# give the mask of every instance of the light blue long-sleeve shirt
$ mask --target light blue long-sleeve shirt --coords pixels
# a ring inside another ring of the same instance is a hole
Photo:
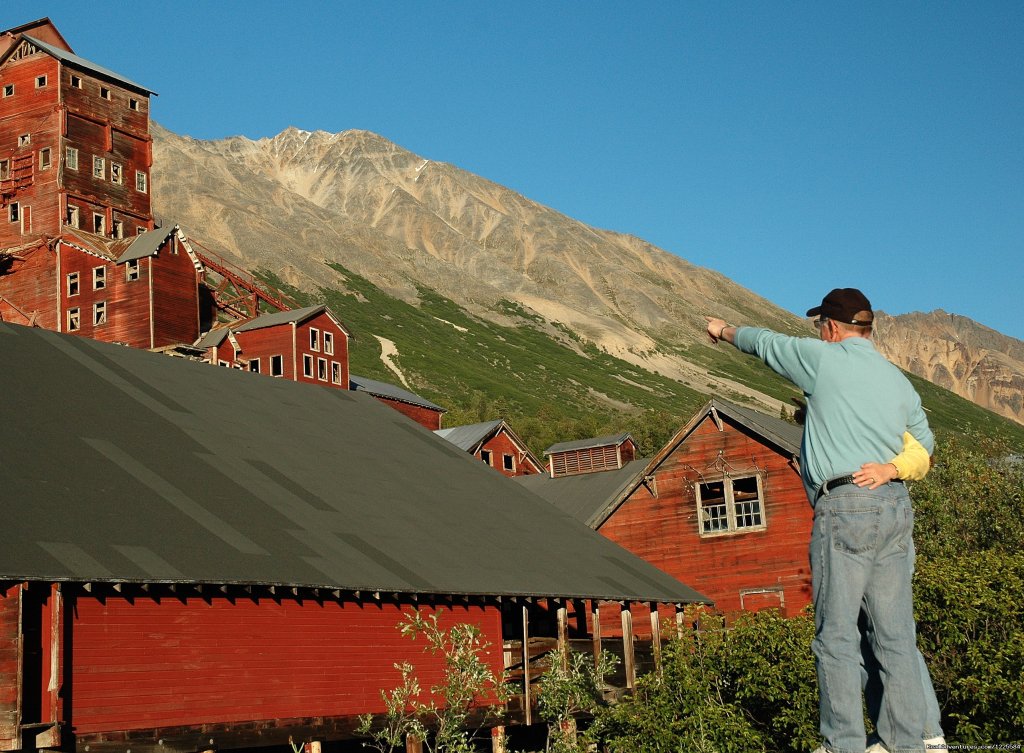
[[[767,329],[741,327],[736,329],[735,344],[739,350],[759,357],[773,370],[790,380],[804,392],[808,406],[801,452],[801,475],[810,496],[824,481],[855,472],[865,462],[885,463],[902,451],[902,434],[908,430],[931,454],[934,450],[934,439],[918,395],[904,374],[880,354],[868,338],[853,337],[834,343],[779,334]]]

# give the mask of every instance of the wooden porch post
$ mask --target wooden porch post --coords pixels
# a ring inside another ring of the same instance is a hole
[[[600,667],[600,656],[602,649],[602,642],[599,603],[597,599],[592,599],[591,604],[592,638],[593,644],[593,655],[596,670]],[[598,682],[604,681],[602,677],[597,677]]]
[[[563,670],[568,670],[568,637],[567,614],[567,607],[565,601],[560,598],[554,601],[557,606],[557,634],[558,648],[563,666]]]
[[[622,634],[624,654],[624,664],[626,676],[626,682],[627,688],[631,689],[635,687],[636,675],[633,634],[632,623],[631,603],[627,601],[622,605],[621,614]]]
[[[662,652],[660,622],[660,616],[658,610],[658,604],[654,602],[650,602],[650,615],[652,634],[652,641],[654,660],[656,670],[660,672],[662,667]]]
[[[529,640],[529,631],[528,626],[529,620],[528,603],[524,603],[522,609],[522,654],[523,674],[524,678],[523,683],[523,698],[525,721],[526,726],[532,725],[532,704],[530,688],[530,663]]]

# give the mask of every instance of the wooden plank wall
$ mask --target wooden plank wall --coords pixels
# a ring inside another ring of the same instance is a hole
[[[0,591],[0,750],[11,750],[20,748],[20,733],[18,727],[20,721],[21,653],[20,610],[22,589],[21,584],[16,584]]]
[[[381,402],[404,415],[428,429],[433,431],[441,428],[442,413],[438,411],[427,408],[421,406],[417,406],[375,395],[374,397]]]
[[[808,548],[813,515],[796,470],[789,466],[787,459],[743,429],[725,421],[722,433],[710,418],[703,421],[658,470],[655,478],[656,498],[642,485],[601,527],[599,532],[714,600],[718,609],[726,613],[741,610],[741,592],[752,592],[747,608],[781,604],[778,598],[767,600],[757,595],[762,592],[783,593],[785,615],[793,615],[809,603],[811,595]],[[732,475],[739,475],[741,469],[762,469],[767,529],[759,531],[701,538],[699,531],[694,486],[701,476],[715,478],[714,466],[720,457],[730,464]]]
[[[189,255],[175,235],[171,235],[152,260],[153,336],[153,348],[176,343],[192,343],[199,337],[199,309],[198,274]],[[123,279],[124,271],[122,264],[119,268]]]
[[[379,691],[395,687],[400,677],[393,664],[407,659],[419,667],[424,688],[439,680],[443,660],[423,652],[424,640],[413,641],[400,635],[395,627],[407,606],[288,599],[116,598],[98,599],[78,596],[73,612],[73,723],[78,734],[123,730],[302,717],[327,717],[384,711]],[[500,673],[503,667],[500,615],[498,608],[465,605],[444,608],[443,623],[471,622],[479,625],[492,645],[487,656],[493,672]]]
[[[37,247],[19,252],[24,260],[15,260],[9,273],[0,275],[0,303],[0,317],[4,321],[27,325],[32,315],[36,314],[35,325],[54,331],[57,327],[57,289],[55,255],[42,240]]]

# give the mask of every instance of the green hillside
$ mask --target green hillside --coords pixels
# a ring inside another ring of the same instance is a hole
[[[447,427],[505,416],[537,455],[554,442],[629,430],[646,454],[655,451],[710,397],[685,384],[641,368],[603,352],[564,328],[554,332],[543,321],[509,300],[501,303],[501,313],[517,323],[506,327],[481,319],[429,289],[419,288],[420,304],[415,306],[392,297],[363,278],[336,264],[329,265],[346,278],[345,290],[323,289],[311,294],[287,286],[274,274],[263,270],[259,276],[303,304],[327,303],[354,335],[349,352],[352,373],[400,385],[398,377],[382,363],[379,337],[393,341],[399,354],[395,360],[414,392],[450,409],[443,425]],[[912,376],[935,429],[960,432],[970,428],[1024,448],[1024,428],[924,380]],[[680,354],[716,375],[738,382],[789,403],[799,392],[756,360],[729,348],[693,348]],[[723,387],[717,395],[742,402],[742,397]]]

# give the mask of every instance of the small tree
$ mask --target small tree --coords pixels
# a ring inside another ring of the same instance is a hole
[[[587,750],[591,741],[588,736],[581,739],[576,733],[576,719],[579,715],[596,713],[603,703],[602,680],[613,671],[619,659],[605,650],[600,653],[595,664],[588,655],[570,651],[563,647],[549,655],[550,666],[541,678],[538,704],[541,717],[548,723],[548,750],[552,753],[582,753]]]
[[[418,612],[408,614],[398,627],[402,635],[413,640],[426,639],[425,652],[444,656],[444,670],[441,683],[431,687],[426,700],[412,664],[405,662],[394,664],[401,674],[401,684],[389,692],[380,692],[385,705],[384,724],[375,729],[373,714],[362,714],[357,732],[370,738],[365,745],[384,753],[388,753],[402,746],[406,737],[411,736],[423,741],[425,749],[434,753],[471,753],[479,727],[471,727],[471,717],[478,711],[483,720],[500,717],[499,705],[507,700],[509,692],[503,678],[495,676],[482,656],[491,645],[483,640],[479,626],[459,623],[446,630],[438,623],[442,609],[425,618]]]

